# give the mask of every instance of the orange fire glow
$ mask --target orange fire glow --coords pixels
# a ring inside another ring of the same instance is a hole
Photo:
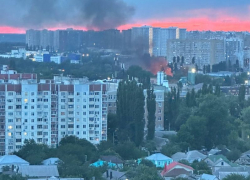
[[[158,71],[164,70],[167,75],[169,76],[173,76],[172,71],[171,73],[171,69],[172,68],[168,67],[168,61],[163,57],[156,57],[152,59],[150,65],[149,69],[152,73],[156,75]]]

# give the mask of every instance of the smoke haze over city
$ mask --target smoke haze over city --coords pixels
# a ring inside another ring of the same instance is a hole
[[[127,22],[131,17],[134,13],[134,8],[128,5],[121,0],[69,0],[71,1],[65,0],[26,0],[22,1],[18,0],[9,0],[11,1],[0,0],[1,5],[0,10],[0,26],[25,29],[26,28],[53,28],[60,27],[77,26],[82,28],[91,29],[95,29],[100,30],[114,28],[127,23]]]
[[[155,1],[149,0],[140,1],[128,0],[80,0],[56,0],[52,1],[48,0],[25,0],[21,1],[17,0],[0,0],[1,5],[0,10],[0,33],[23,33],[27,29],[31,28],[38,29],[44,29],[42,28],[52,29],[72,27],[78,29],[91,29],[100,30],[113,28],[124,29],[130,28],[134,26],[150,25],[156,27],[164,27],[175,26],[183,28],[187,28],[187,30],[238,31],[250,31],[250,21],[249,17],[250,11],[250,2],[246,0],[235,1],[231,0],[225,1],[218,1],[214,0],[208,1],[188,0],[159,0]]]

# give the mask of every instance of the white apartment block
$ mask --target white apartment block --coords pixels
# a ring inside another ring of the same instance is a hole
[[[222,61],[225,61],[225,49],[224,40],[210,39],[178,39],[176,40],[169,40],[167,44],[167,58],[169,61],[173,61],[173,57],[177,57],[177,56],[181,57],[184,56],[186,65],[187,64],[191,64],[193,56],[195,59],[195,63],[201,68],[205,65],[211,65],[216,64]]]
[[[5,69],[0,75],[0,151],[1,155],[6,154],[10,154],[20,149],[26,139],[33,139],[38,143],[46,144],[51,147],[56,147],[62,138],[68,135],[74,135],[80,138],[84,138],[94,144],[98,144],[101,140],[107,140],[107,94],[108,88],[107,84],[100,82],[89,82],[84,78],[80,78],[76,79],[67,77],[57,76],[50,80],[41,80],[38,84],[36,74],[19,74],[15,72],[9,71]]]
[[[159,57],[160,56],[166,57],[167,55],[167,44],[168,40],[175,39],[185,39],[186,37],[186,29],[182,29],[174,27],[169,27],[171,28],[153,28],[153,56]]]

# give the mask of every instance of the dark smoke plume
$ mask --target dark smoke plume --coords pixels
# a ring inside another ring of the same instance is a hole
[[[101,30],[106,29],[115,28],[128,22],[128,21],[133,15],[135,11],[133,7],[128,5],[122,0],[0,0],[0,26],[8,26],[24,28],[46,28],[58,26],[76,26],[85,27],[89,29],[97,29]]]

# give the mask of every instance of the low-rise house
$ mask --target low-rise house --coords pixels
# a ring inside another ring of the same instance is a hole
[[[208,153],[208,155],[215,155],[221,152],[221,150],[217,149],[211,149]]]
[[[248,151],[247,151],[241,154],[240,158],[235,161],[237,164],[244,165],[250,165],[250,150]]]
[[[222,155],[213,155],[209,156],[206,158],[204,160],[212,170],[212,172],[214,172],[221,168],[222,167],[237,167],[238,165],[231,162],[224,156]]]
[[[119,158],[115,156],[101,156],[99,160],[91,164],[91,166],[100,167],[101,167],[105,165],[109,166],[107,167],[110,168],[115,168],[122,169],[123,167],[123,161]]]
[[[5,156],[1,156],[0,159],[0,172],[2,172],[3,168],[4,167],[8,166],[12,171],[16,171],[19,166],[28,165],[29,165],[29,162],[28,162],[21,158],[15,155],[3,155]]]
[[[193,174],[193,170],[195,170],[191,167],[178,162],[172,162],[172,163],[168,165],[166,164],[162,172],[161,171],[162,178],[163,176],[165,180],[169,180],[173,178],[184,176],[189,176]]]
[[[177,162],[181,160],[186,160],[190,163],[193,163],[195,160],[200,161],[206,158],[207,156],[203,154],[196,150],[192,150],[194,151],[189,151],[185,153],[181,152],[178,152],[173,155],[172,156],[173,161],[176,161]]]
[[[19,166],[19,170],[18,168],[17,173],[19,173],[24,177],[33,177],[42,178],[55,177],[59,177],[59,175],[58,171],[57,166],[53,165],[48,166],[44,165],[29,165],[27,166]]]
[[[173,162],[173,158],[172,160],[171,158],[160,153],[155,153],[157,154],[153,154],[145,158],[145,159],[150,161],[154,164],[155,164],[156,167],[160,167],[162,168],[166,165],[164,164],[168,165],[172,163]],[[141,161],[141,159],[139,159],[138,162],[139,164]]]
[[[214,175],[206,174],[202,174],[200,178],[198,179],[201,180],[220,180]]]
[[[109,169],[109,171],[108,169],[105,173],[104,172],[102,176],[104,179],[111,180],[127,180],[126,173],[124,172],[117,171]]]
[[[221,168],[216,171],[215,171],[214,175],[221,180],[222,180],[227,176],[233,174],[237,174],[247,177],[250,175],[250,168],[248,167],[221,167]]]
[[[43,161],[42,162],[43,165],[58,165],[58,164],[61,160],[58,158],[49,158]]]

